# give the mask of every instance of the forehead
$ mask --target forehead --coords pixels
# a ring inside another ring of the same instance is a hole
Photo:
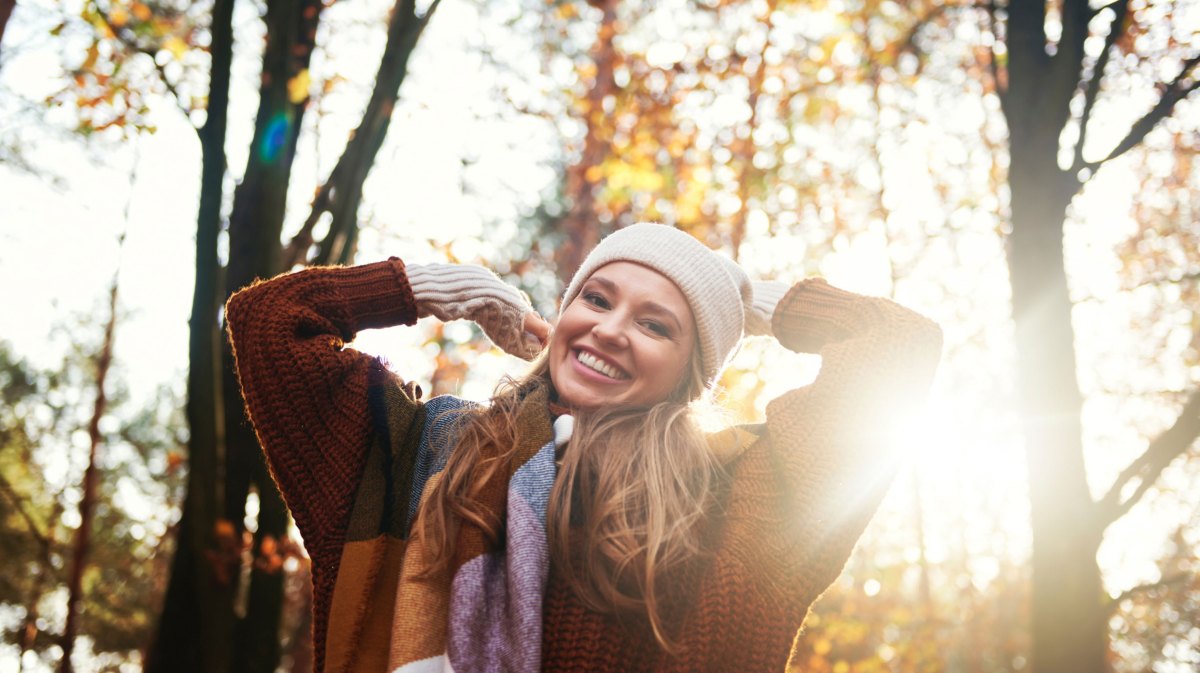
[[[680,313],[683,318],[691,319],[692,315],[690,305],[685,295],[671,279],[652,268],[628,261],[616,261],[598,268],[587,280],[587,284],[593,282],[606,286],[632,300],[644,299],[661,304]]]

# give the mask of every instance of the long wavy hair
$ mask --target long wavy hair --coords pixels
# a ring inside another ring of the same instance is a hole
[[[693,354],[685,377],[667,399],[651,406],[602,409],[577,414],[573,436],[560,456],[558,474],[548,502],[547,526],[552,561],[581,601],[591,609],[648,624],[660,645],[668,652],[678,651],[678,640],[667,628],[664,599],[671,575],[702,552],[698,526],[708,510],[719,465],[692,415],[693,403],[705,397],[706,389],[698,352]],[[503,523],[497,514],[483,506],[480,496],[492,480],[509,476],[520,433],[517,417],[523,398],[540,386],[554,399],[546,348],[523,379],[502,381],[489,406],[467,412],[457,445],[452,450],[441,478],[423,501],[414,532],[426,548],[431,573],[448,570],[453,560],[458,532],[465,521],[478,527],[493,544],[499,542]]]

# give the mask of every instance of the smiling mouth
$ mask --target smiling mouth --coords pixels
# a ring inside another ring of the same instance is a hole
[[[581,350],[577,352],[576,358],[582,365],[607,377],[616,380],[621,380],[628,379],[629,375],[588,352]]]

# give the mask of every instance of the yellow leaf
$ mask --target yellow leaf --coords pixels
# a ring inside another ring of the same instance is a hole
[[[664,187],[665,182],[662,175],[655,171],[644,171],[632,172],[630,183],[633,188],[639,191],[646,192],[656,192],[660,190]]]
[[[294,104],[298,104],[304,101],[309,95],[309,89],[311,82],[311,77],[308,69],[304,69],[291,78],[288,83],[288,94],[290,102]]]
[[[178,37],[173,36],[166,39],[162,46],[173,55],[176,60],[180,60],[188,52],[188,44]]]
[[[109,22],[114,26],[121,27],[127,24],[129,19],[129,12],[122,7],[118,5],[112,8],[108,16]]]
[[[85,14],[86,19],[96,30],[102,36],[108,38],[116,37],[106,20],[97,13]]]
[[[94,43],[87,51],[87,55],[84,62],[80,65],[79,70],[86,72],[93,69],[98,59],[98,46]]]

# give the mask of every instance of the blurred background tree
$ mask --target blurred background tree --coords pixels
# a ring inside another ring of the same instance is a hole
[[[102,340],[94,336],[104,328],[87,320],[71,328],[75,340],[59,368],[41,371],[15,356],[6,344],[0,346],[0,364],[4,401],[0,416],[0,541],[8,570],[0,584],[0,603],[23,608],[20,619],[4,632],[4,640],[35,660],[49,663],[62,661],[64,628],[75,530],[82,524],[81,507],[85,502],[82,484],[92,444],[87,428],[93,417],[97,358],[103,353]],[[109,383],[108,411],[99,418],[99,452],[91,514],[91,539],[79,577],[80,609],[76,633],[91,670],[116,669],[129,653],[143,648],[151,635],[166,579],[172,507],[178,506],[182,493],[182,454],[185,432],[179,397],[166,387],[153,403],[138,409],[128,401],[118,374]]]

